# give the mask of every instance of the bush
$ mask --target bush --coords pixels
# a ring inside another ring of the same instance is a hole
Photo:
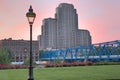
[[[63,62],[58,64],[57,62],[57,64],[52,62],[47,62],[49,63],[45,64],[45,67],[64,67],[77,66],[89,66],[94,64],[94,63],[90,61],[85,61],[87,62]]]
[[[93,65],[120,65],[120,62],[109,62],[106,61],[102,62],[97,62]]]
[[[25,69],[29,67],[25,65],[12,65],[4,64],[0,64],[0,69]]]

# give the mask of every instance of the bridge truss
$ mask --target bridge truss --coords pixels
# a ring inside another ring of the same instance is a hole
[[[86,61],[84,60],[88,61],[87,60],[95,62],[96,61],[120,61],[120,40],[114,40],[116,41],[105,42],[103,43],[93,44],[89,46],[80,46],[73,48],[69,48],[61,50],[48,51],[44,51],[41,53],[40,54],[40,59],[43,60],[59,60],[57,59],[68,61]]]

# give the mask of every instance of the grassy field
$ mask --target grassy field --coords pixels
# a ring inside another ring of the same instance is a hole
[[[34,80],[120,80],[120,65],[111,65],[107,66],[108,65],[104,66],[87,66],[73,67],[69,67],[53,68],[44,68],[34,69]],[[28,70],[24,69],[12,69],[10,70],[0,70],[0,80],[27,80],[28,74]]]

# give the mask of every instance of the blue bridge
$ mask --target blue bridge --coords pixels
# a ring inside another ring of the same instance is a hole
[[[105,42],[103,43],[93,44],[89,46],[80,46],[73,48],[69,48],[61,50],[56,50],[52,51],[54,50],[48,51],[44,51],[40,53],[40,58],[41,60],[52,61],[56,60],[60,59],[58,60],[71,61],[94,61],[92,62],[101,61],[120,61],[120,40],[114,40],[116,41]]]

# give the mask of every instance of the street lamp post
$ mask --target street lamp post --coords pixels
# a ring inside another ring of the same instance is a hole
[[[30,11],[26,13],[26,18],[27,16],[30,27],[30,57],[29,61],[30,59],[29,64],[29,76],[28,80],[34,80],[33,73],[33,66],[32,53],[32,26],[34,22],[36,15],[33,11],[32,6],[30,6],[29,10]]]

